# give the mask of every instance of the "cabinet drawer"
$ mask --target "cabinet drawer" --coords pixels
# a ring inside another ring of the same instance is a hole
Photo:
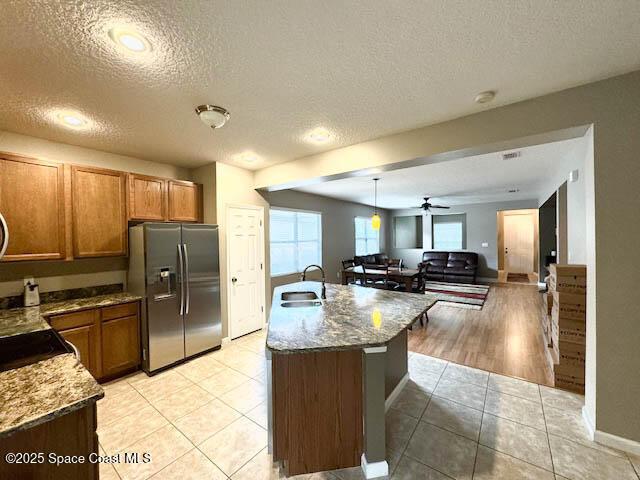
[[[106,307],[101,308],[102,314],[102,320],[104,321],[133,315],[137,315],[138,311],[138,301],[134,302]]]
[[[52,327],[58,331],[62,330],[90,325],[94,323],[98,310],[87,310],[66,314],[57,315],[50,317],[49,322]]]

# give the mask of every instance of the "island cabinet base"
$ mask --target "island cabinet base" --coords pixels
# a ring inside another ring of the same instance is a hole
[[[362,350],[315,352],[296,354],[279,354],[272,352],[272,434],[273,460],[281,462],[287,476],[359,466],[363,449],[363,399]]]
[[[0,479],[24,480],[47,480],[68,479],[97,480],[99,476],[99,463],[90,463],[89,458],[90,453],[98,454],[98,439],[96,431],[97,424],[96,415],[96,404],[93,403],[85,407],[53,419],[47,422],[0,439]],[[7,453],[31,453],[28,463],[7,463],[6,458]],[[49,454],[53,454],[57,457],[78,456],[84,458],[84,463],[62,463],[58,466]],[[40,453],[44,455],[42,463],[34,456]]]

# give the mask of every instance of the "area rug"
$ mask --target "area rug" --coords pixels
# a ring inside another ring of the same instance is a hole
[[[484,304],[488,294],[490,287],[485,285],[463,284],[439,282],[427,281],[425,284],[425,292],[438,294],[439,298],[438,304],[461,308],[480,310]]]

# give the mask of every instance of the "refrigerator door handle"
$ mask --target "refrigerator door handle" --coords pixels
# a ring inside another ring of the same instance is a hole
[[[186,294],[185,311],[185,315],[189,314],[190,300],[190,287],[189,268],[189,264],[188,253],[186,244],[182,244],[184,252],[185,277]]]
[[[180,309],[179,314],[182,315],[184,314],[184,299],[185,295],[184,289],[185,291],[184,265],[183,258],[182,245],[177,243],[178,257],[179,261],[178,262],[180,273]]]

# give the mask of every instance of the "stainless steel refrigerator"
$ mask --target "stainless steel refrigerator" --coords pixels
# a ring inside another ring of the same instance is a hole
[[[129,242],[130,250],[128,284],[127,289],[131,292],[142,296],[142,326],[141,331],[143,370],[150,374],[203,352],[216,348],[221,345],[222,330],[221,325],[218,227],[214,225],[165,223],[143,223],[129,229]]]

